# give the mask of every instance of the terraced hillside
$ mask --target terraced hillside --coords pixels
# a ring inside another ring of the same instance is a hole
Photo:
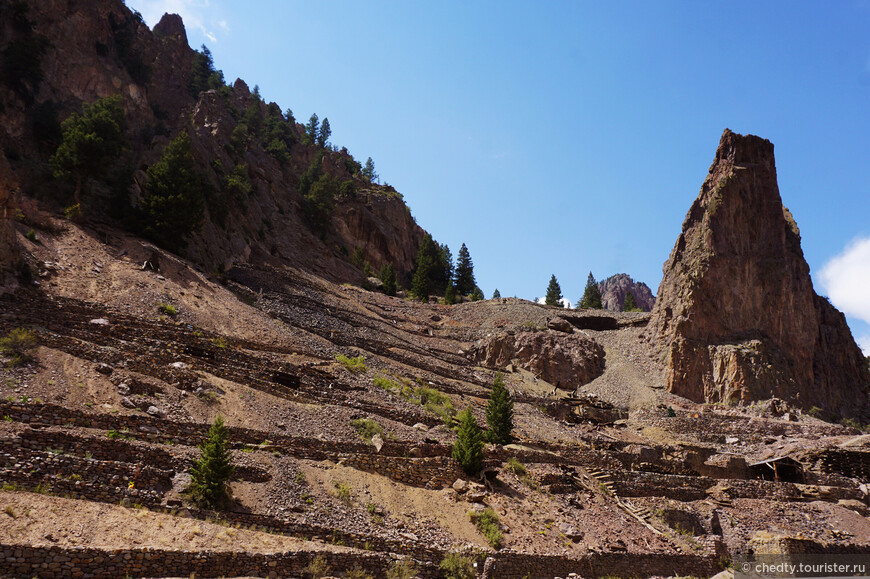
[[[867,497],[870,443],[854,429],[825,423],[773,401],[750,407],[693,404],[662,391],[663,380],[642,336],[648,314],[563,311],[512,298],[448,306],[417,303],[327,281],[303,272],[256,259],[219,277],[207,277],[185,262],[121,232],[63,223],[55,231],[38,231],[34,242],[18,234],[39,283],[0,298],[0,336],[20,327],[34,331],[39,344],[33,362],[0,370],[0,567],[6,577],[241,576],[302,577],[321,565],[340,577],[356,568],[378,577],[410,561],[421,577],[442,577],[441,562],[453,553],[473,558],[482,577],[627,576],[713,575],[736,557],[751,550],[846,552],[870,549]],[[490,339],[527,333],[553,336],[554,349],[592,339],[605,353],[603,372],[590,382],[549,384],[527,368],[522,354],[500,369],[477,366],[475,352]],[[496,371],[501,371],[515,402],[514,445],[487,445],[483,474],[469,478],[450,455],[455,437],[451,416],[470,405],[480,425]],[[227,419],[236,467],[231,507],[216,513],[195,508],[184,493],[198,445],[217,414]],[[468,516],[491,506],[504,536],[492,545]]]

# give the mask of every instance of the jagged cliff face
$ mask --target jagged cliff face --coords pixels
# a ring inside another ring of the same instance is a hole
[[[631,291],[634,296],[637,306],[644,311],[651,311],[655,304],[656,299],[647,285],[642,282],[636,282],[627,274],[621,273],[609,277],[598,284],[604,309],[616,311],[622,311],[627,292]]]
[[[121,94],[126,115],[126,138],[137,168],[129,199],[135,204],[146,180],[146,168],[157,160],[169,140],[183,130],[188,130],[199,167],[213,187],[220,188],[222,176],[214,167],[217,160],[229,171],[240,162],[227,152],[241,113],[255,100],[245,83],[238,80],[223,96],[212,90],[193,96],[188,89],[195,52],[188,46],[184,25],[178,15],[165,15],[152,31],[119,0],[35,0],[27,3],[28,34],[49,40],[39,63],[42,79],[26,98],[4,85],[0,87],[6,107],[0,114],[0,146],[11,162],[12,171],[25,190],[36,189],[46,177],[46,161],[59,143],[40,138],[37,125],[53,110],[59,121],[80,110],[82,104],[112,95]],[[252,187],[249,196],[232,204],[225,219],[218,219],[208,206],[202,228],[190,236],[184,254],[211,272],[253,259],[264,261],[277,260],[299,266],[336,281],[361,281],[363,273],[347,259],[358,246],[374,270],[392,261],[401,278],[413,270],[415,253],[423,235],[400,196],[387,188],[370,184],[348,170],[349,154],[326,149],[321,169],[339,180],[355,180],[358,195],[337,199],[326,233],[313,230],[303,216],[298,180],[317,154],[315,147],[301,144],[302,126],[291,122],[295,143],[289,147],[289,160],[280,163],[256,141],[249,144],[242,160]],[[0,49],[22,37],[21,29],[4,22],[0,27]],[[259,101],[257,105],[265,113],[269,104]]]
[[[14,199],[13,195],[17,187],[5,156],[0,155],[0,295],[9,290],[13,290],[15,286],[16,270],[20,261],[20,255],[15,236],[14,219]]]
[[[647,335],[655,341],[666,369],[668,390],[696,401],[746,402],[777,396],[805,408],[817,406],[836,416],[849,416],[867,412],[868,378],[861,356],[841,313],[815,294],[802,251],[798,227],[781,200],[778,190],[772,143],[759,137],[739,135],[725,130],[707,179],[683,223],[683,229],[667,262]]]

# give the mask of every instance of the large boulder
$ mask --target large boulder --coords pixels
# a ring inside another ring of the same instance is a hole
[[[551,331],[543,332],[522,332],[515,334],[503,334],[492,336],[478,342],[471,353],[476,362],[492,368],[503,368],[513,363],[534,373],[546,382],[565,390],[572,390],[589,382],[604,372],[605,354],[603,347],[592,339],[575,334]]]
[[[667,388],[674,393],[699,402],[747,402],[776,396],[802,408],[820,407],[832,416],[867,416],[869,375],[860,352],[841,313],[814,292],[807,264],[801,251],[799,230],[789,211],[783,206],[778,188],[772,143],[756,136],[744,136],[725,130],[701,192],[687,214],[682,231],[664,268],[663,277],[647,332],[666,367]]]

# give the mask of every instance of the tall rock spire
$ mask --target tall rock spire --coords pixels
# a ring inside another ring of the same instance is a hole
[[[737,403],[777,396],[803,408],[820,407],[832,418],[866,414],[870,381],[861,351],[854,342],[843,315],[814,293],[808,267],[801,250],[798,226],[783,204],[778,190],[773,144],[760,137],[737,135],[726,128],[700,194],[688,212],[681,233],[667,262],[647,333],[654,342],[667,369],[667,388],[672,392],[696,401]]]

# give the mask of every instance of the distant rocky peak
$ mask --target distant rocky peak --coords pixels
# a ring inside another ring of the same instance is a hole
[[[182,19],[180,15],[165,13],[159,22],[153,27],[153,32],[156,36],[163,37],[170,37],[185,44],[188,42],[186,34],[186,30]]]
[[[598,283],[604,309],[616,311],[622,311],[626,296],[629,291],[633,294],[638,307],[645,311],[651,311],[655,304],[656,299],[649,287],[644,282],[636,282],[628,274],[620,273],[611,276]]]

